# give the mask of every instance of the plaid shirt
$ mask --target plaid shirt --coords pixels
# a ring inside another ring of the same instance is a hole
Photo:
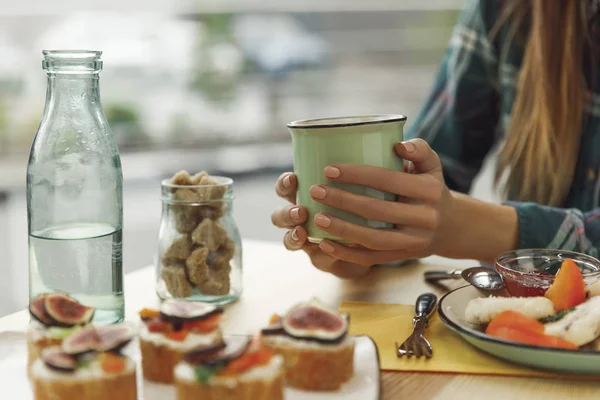
[[[498,36],[498,43],[488,41],[489,33],[496,22],[500,11],[500,1],[470,0],[454,30],[432,90],[422,109],[406,134],[407,138],[420,137],[427,141],[439,155],[443,164],[446,183],[450,189],[468,194],[474,179],[481,169],[484,159],[493,147],[502,139],[510,121],[511,111],[515,96],[516,84],[523,54],[521,49],[512,48],[507,58],[499,57],[505,31]],[[578,251],[597,257],[600,247],[600,87],[596,86],[587,91],[585,107],[585,121],[581,136],[581,144],[575,176],[568,196],[562,208],[555,208],[532,203],[508,201],[504,203],[515,207],[519,220],[519,248],[555,248]],[[585,70],[587,81],[592,82],[590,71]],[[560,160],[556,160],[556,167],[560,169]]]

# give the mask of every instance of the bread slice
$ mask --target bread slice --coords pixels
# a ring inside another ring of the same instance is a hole
[[[154,343],[140,339],[140,344],[142,367],[144,378],[154,382],[165,383],[173,383],[173,373],[175,366],[183,359],[183,353],[172,348],[166,345],[157,345]]]
[[[93,362],[88,366],[69,373],[55,371],[46,366],[41,359],[37,359],[31,366],[31,377],[33,385],[34,400],[55,400],[59,399],[96,400],[137,400],[136,370],[135,363],[128,357],[126,368],[120,373],[109,374],[104,372],[97,361]]]
[[[176,400],[284,400],[284,359],[278,355],[274,355],[267,365],[255,367],[240,375],[223,377],[214,375],[207,383],[198,382],[195,377],[193,367],[183,361],[175,368]]]
[[[290,386],[300,389],[317,391],[336,390],[344,383],[351,379],[354,374],[354,359],[355,337],[348,334],[340,343],[330,344],[320,343],[313,341],[295,339],[284,334],[270,335],[261,335],[262,344],[284,357],[286,370],[286,383]]]
[[[173,372],[175,367],[182,359],[185,352],[191,351],[197,348],[220,342],[222,336],[220,330],[214,333],[198,335],[190,333],[184,342],[179,342],[170,340],[160,333],[155,333],[149,332],[145,326],[142,326],[139,339],[142,363],[142,368],[143,376],[150,381],[169,384],[174,383],[174,377]]]

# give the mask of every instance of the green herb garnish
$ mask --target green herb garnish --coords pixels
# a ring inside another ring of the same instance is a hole
[[[199,365],[194,368],[196,380],[203,384],[207,384],[212,376],[218,372],[226,363],[220,363],[213,366]]]
[[[87,359],[81,358],[77,358],[77,369],[84,369],[89,367],[90,365],[90,361]]]
[[[561,319],[571,312],[575,310],[576,307],[572,307],[572,308],[564,310],[562,310],[553,315],[551,315],[547,317],[541,318],[539,321],[545,324],[551,322],[555,322]]]
[[[69,336],[73,333],[81,329],[82,327],[78,325],[75,326],[67,328],[63,327],[49,327],[48,330],[48,335],[50,338],[57,339],[63,339]]]

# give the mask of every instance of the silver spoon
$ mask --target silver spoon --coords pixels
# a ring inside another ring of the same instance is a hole
[[[474,267],[463,270],[441,271],[426,271],[424,275],[426,281],[433,282],[448,279],[463,279],[475,287],[480,289],[491,290],[500,290],[504,288],[504,283],[502,278],[499,273],[494,270],[487,267]]]

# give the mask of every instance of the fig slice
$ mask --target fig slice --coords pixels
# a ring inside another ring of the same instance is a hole
[[[203,354],[195,351],[196,355],[192,357],[194,364],[198,365],[199,364],[207,366],[215,366],[221,364],[225,364],[243,355],[250,344],[251,340],[248,336],[231,336],[224,341],[224,346],[223,346],[215,351],[208,351]]]
[[[46,294],[41,294],[36,297],[30,302],[29,309],[30,313],[33,318],[41,323],[46,326],[51,326],[56,322],[52,318],[46,311],[45,304]]]
[[[98,334],[96,327],[90,325],[74,333],[63,340],[62,344],[62,348],[65,353],[72,355],[78,355],[93,351],[94,351],[100,346],[101,340]]]
[[[96,331],[99,341],[96,350],[103,352],[117,352],[127,345],[132,340],[135,335],[133,328],[127,324],[116,324],[114,325],[100,326],[96,327]]]
[[[53,346],[44,349],[41,354],[40,357],[45,364],[45,365],[54,370],[64,372],[73,372],[77,367],[77,361],[75,357],[71,355],[66,353],[58,346]]]
[[[63,293],[54,293],[52,294],[46,294],[44,304],[45,310],[54,321],[57,326],[70,327],[77,325],[84,325],[88,323],[92,320],[95,310],[93,307],[88,307],[81,304],[73,298]]]
[[[276,335],[285,334],[286,332],[284,328],[283,327],[281,319],[279,319],[261,330],[261,334],[266,335]]]
[[[292,308],[282,320],[282,324],[283,328],[288,335],[300,339],[316,340],[325,343],[337,342],[343,339],[347,332],[349,319],[323,306],[318,300],[315,299],[310,302],[298,304]]]
[[[177,299],[168,299],[163,302],[160,308],[161,318],[169,321],[175,324],[180,324],[184,322],[200,321],[216,314],[225,312],[223,308],[210,304],[198,302],[194,302]]]
[[[225,348],[227,344],[223,341],[218,342],[202,348],[193,350],[193,351],[184,354],[183,359],[188,363],[196,365],[201,363],[204,358],[210,357],[211,354],[221,350]]]

